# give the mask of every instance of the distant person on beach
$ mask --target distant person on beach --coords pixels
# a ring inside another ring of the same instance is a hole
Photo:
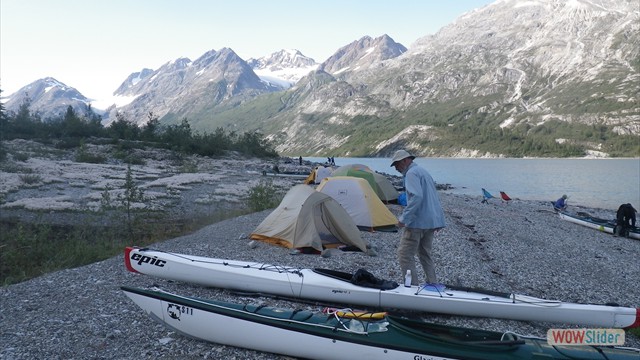
[[[403,231],[398,249],[398,257],[403,277],[409,269],[411,273],[411,284],[416,286],[420,283],[417,276],[415,261],[416,253],[429,283],[436,283],[436,273],[431,253],[433,240],[435,232],[445,227],[445,218],[436,189],[435,182],[427,171],[413,162],[414,156],[404,150],[398,150],[393,156],[391,165],[402,174],[406,194],[407,202],[399,219],[398,225]]]
[[[299,158],[299,165],[302,165],[303,160],[301,155]]]
[[[628,229],[635,227],[636,223],[636,214],[637,210],[629,203],[620,205],[617,211],[616,217],[617,219],[615,235],[624,236],[628,236]]]
[[[562,195],[562,197],[555,201],[554,204],[554,209],[558,211],[562,211],[566,210],[567,206],[566,199],[567,201],[568,197],[567,195]]]

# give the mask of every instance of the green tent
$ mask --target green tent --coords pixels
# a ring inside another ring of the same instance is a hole
[[[396,200],[398,198],[399,194],[393,185],[386,176],[375,172],[365,165],[359,164],[349,164],[340,167],[334,170],[331,175],[334,176],[349,176],[362,178],[366,180],[379,198],[385,203]]]

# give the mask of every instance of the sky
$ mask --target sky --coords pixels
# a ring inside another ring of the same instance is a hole
[[[108,98],[130,74],[144,68],[157,69],[166,62],[182,57],[194,60],[208,51],[230,48],[245,60],[262,57],[283,49],[295,49],[319,62],[323,62],[338,49],[365,36],[377,37],[386,34],[408,48],[418,38],[435,33],[461,15],[492,2],[493,0],[327,0],[320,1],[286,0],[0,0],[0,88],[4,97],[39,79],[49,77],[75,88],[90,99],[99,100]]]

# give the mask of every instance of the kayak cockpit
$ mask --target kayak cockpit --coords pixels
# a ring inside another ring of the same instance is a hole
[[[351,283],[351,284],[368,288],[372,288],[384,290],[388,290],[398,288],[399,284],[395,282],[378,278],[366,270],[364,269],[358,269],[354,274],[334,270],[315,268],[312,272],[335,279]]]

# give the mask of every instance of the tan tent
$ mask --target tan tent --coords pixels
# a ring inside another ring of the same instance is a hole
[[[377,185],[377,188],[376,192],[383,202],[388,202],[393,201],[398,199],[399,193],[394,186],[390,180],[385,176],[374,171],[373,175]]]
[[[308,185],[295,185],[287,193],[278,207],[266,217],[250,236],[253,239],[289,248],[312,248],[320,252],[325,248],[337,247],[343,245],[355,247],[366,253],[367,249],[366,242],[361,238],[359,230],[349,215],[334,199],[327,195],[316,191]]]
[[[396,226],[398,222],[397,218],[391,212],[384,203],[380,200],[366,180],[358,177],[344,176],[333,176],[324,179],[318,187],[317,191],[327,194],[336,200],[347,212],[359,228],[363,230],[397,230]]]

